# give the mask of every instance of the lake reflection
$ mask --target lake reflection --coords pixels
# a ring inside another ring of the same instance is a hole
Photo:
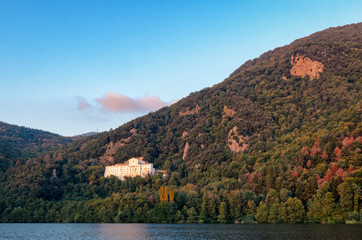
[[[215,239],[306,239],[310,240],[315,239],[362,239],[362,225],[304,225],[282,224],[274,225],[268,224],[244,225],[200,224],[102,224],[0,224],[0,239],[37,239],[41,240],[62,239],[207,239],[205,240]]]
[[[99,228],[99,236],[103,239],[150,239],[153,237],[148,233],[152,232],[150,228],[149,229],[150,224],[97,224],[96,227]]]

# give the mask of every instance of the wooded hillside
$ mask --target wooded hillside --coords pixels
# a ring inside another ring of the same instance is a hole
[[[43,157],[31,159],[12,166],[4,173],[0,185],[0,220],[4,222],[32,221],[37,222],[196,222],[204,223],[223,222],[356,222],[361,221],[362,145],[362,23],[325,30],[295,41],[289,45],[275,49],[245,63],[221,83],[191,94],[173,105],[134,120],[112,131],[85,138],[50,152]],[[144,178],[138,177],[121,181],[115,178],[103,178],[104,166],[126,161],[132,157],[141,157],[154,164],[156,168],[168,171],[169,177],[163,179],[157,175]]]

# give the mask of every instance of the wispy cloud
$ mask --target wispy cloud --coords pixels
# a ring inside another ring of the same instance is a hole
[[[133,98],[117,93],[109,92],[102,97],[96,100],[101,106],[103,110],[114,112],[143,112],[154,111],[171,104],[163,101],[157,96],[151,96],[147,94],[142,98]]]
[[[92,107],[83,97],[77,97],[78,104],[77,109],[81,111]]]

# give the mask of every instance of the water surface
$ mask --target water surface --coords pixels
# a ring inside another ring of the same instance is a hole
[[[0,224],[0,239],[35,239],[39,240],[82,239],[171,239],[238,239],[309,239],[307,240],[320,239],[362,239],[362,225],[311,225],[279,224],[275,225],[267,224],[229,224],[161,224]]]

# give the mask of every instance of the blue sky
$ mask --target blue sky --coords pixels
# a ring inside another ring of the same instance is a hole
[[[68,136],[97,130],[102,131],[113,129],[132,119],[171,103],[205,87],[210,87],[226,78],[229,74],[247,60],[257,57],[264,52],[289,43],[294,40],[324,29],[362,21],[362,1],[308,1],[256,1],[176,0],[172,1],[160,0],[137,1],[83,0],[0,0],[0,121],[49,131]]]

